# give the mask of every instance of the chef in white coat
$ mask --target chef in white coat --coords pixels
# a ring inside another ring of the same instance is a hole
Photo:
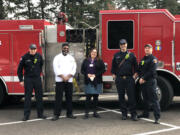
[[[54,111],[54,115],[52,119],[53,121],[58,120],[60,115],[61,115],[62,103],[63,96],[63,92],[65,92],[67,113],[66,112],[66,117],[69,118],[75,119],[77,117],[73,116],[72,109],[72,100],[73,82],[73,76],[75,75],[76,71],[76,63],[74,57],[69,54],[69,44],[67,43],[63,43],[62,46],[62,53],[59,54],[54,57],[53,63],[53,67],[55,75],[56,87],[55,104]]]

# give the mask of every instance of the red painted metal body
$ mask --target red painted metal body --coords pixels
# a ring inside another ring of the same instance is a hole
[[[37,45],[38,53],[39,51],[42,55],[42,49],[41,45],[43,44],[44,40],[45,27],[48,25],[54,25],[44,20],[0,20],[0,79],[3,83],[6,88],[7,94],[13,95],[14,94],[22,94],[24,93],[24,89],[21,85],[20,87],[19,81],[17,75],[17,69],[21,56],[27,52],[28,52],[30,43],[34,43]],[[64,24],[57,24],[57,36],[60,31],[64,31],[64,34],[66,28]],[[62,37],[57,37],[59,43],[62,42],[66,41],[66,36],[60,36]]]
[[[112,59],[114,54],[120,50],[118,49],[109,49],[108,46],[108,35],[108,30],[109,22],[116,21],[129,21],[133,22],[133,36],[131,39],[133,43],[133,47],[128,51],[135,53],[136,57],[137,57],[138,61],[144,56],[144,45],[149,43],[152,44],[153,48],[153,53],[158,59],[162,65],[161,66],[158,70],[163,70],[172,74],[179,80],[180,80],[180,69],[178,68],[178,64],[180,61],[180,18],[176,18],[170,13],[165,9],[151,9],[149,10],[116,10],[100,11],[100,26],[101,32],[102,54],[102,58],[104,61],[108,66],[107,71],[104,75],[104,80],[107,81],[112,81],[111,72],[111,65]],[[120,40],[122,37],[119,37]],[[121,33],[121,31],[118,32]]]

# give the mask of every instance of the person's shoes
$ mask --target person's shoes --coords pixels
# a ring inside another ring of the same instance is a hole
[[[48,117],[44,115],[40,115],[42,116],[38,116],[38,118],[45,119]]]
[[[58,120],[59,118],[60,117],[56,115],[55,114],[51,120],[54,121]]]
[[[24,116],[22,120],[22,121],[26,121],[30,119],[29,118],[28,116]]]
[[[85,114],[83,118],[84,119],[88,119],[89,118],[89,114]]]
[[[154,124],[160,124],[159,119],[155,119]]]
[[[149,115],[141,114],[136,117],[138,118],[149,118]]]
[[[122,115],[122,120],[126,120],[127,119],[127,115]]]
[[[137,115],[132,115],[131,118],[133,121],[138,121],[139,119],[138,120]]]
[[[99,114],[98,113],[95,113],[94,112],[93,117],[97,118],[101,118]]]
[[[67,118],[76,119],[78,117],[71,115],[67,115]]]

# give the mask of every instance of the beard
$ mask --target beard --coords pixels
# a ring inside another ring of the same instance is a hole
[[[65,56],[70,52],[67,50],[62,50],[62,54]]]

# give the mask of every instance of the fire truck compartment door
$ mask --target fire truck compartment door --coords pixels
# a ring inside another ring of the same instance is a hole
[[[10,34],[7,32],[1,32],[0,35],[0,76],[2,77],[6,84],[8,92],[13,90],[13,86],[11,82],[13,81],[13,76],[12,78],[13,73],[12,68],[12,54],[11,52],[12,48],[10,42],[11,44],[10,40],[11,42],[10,38]]]
[[[1,53],[0,61],[0,65],[6,65],[10,64],[10,37],[8,33],[0,33],[0,55]]]
[[[162,32],[163,28],[162,27],[146,26],[148,27],[143,27],[142,30],[142,42],[141,46],[142,44],[141,51],[141,59],[145,54],[144,49],[144,45],[147,44],[151,44],[153,47],[153,55],[154,55],[159,59],[161,59],[162,55],[163,48],[162,47]]]

